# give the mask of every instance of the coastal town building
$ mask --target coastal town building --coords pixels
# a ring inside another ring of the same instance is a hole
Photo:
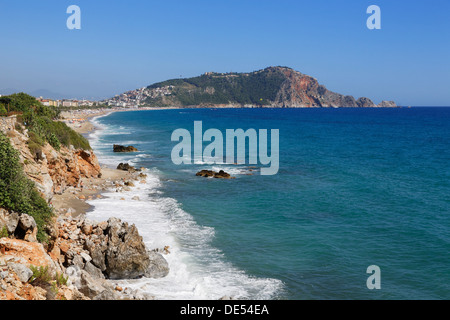
[[[139,89],[129,91],[122,94],[116,96],[110,99],[104,100],[103,103],[109,106],[116,107],[137,108],[140,106],[144,105],[146,100],[149,98],[155,99],[154,98],[171,95],[174,88],[175,87],[171,85],[163,87],[153,88],[144,87]]]
[[[101,104],[99,103],[101,102],[84,99],[80,100],[72,99],[68,99],[56,100],[44,98],[42,96],[38,98],[37,99],[37,100],[46,106],[59,107],[74,108],[81,107],[91,107]]]
[[[79,100],[64,100],[66,99],[62,100],[62,106],[65,107],[77,107],[79,106],[78,101]]]
[[[57,107],[61,105],[61,101],[59,100],[45,99],[42,97],[40,97],[36,99],[44,105],[47,106],[52,106]]]

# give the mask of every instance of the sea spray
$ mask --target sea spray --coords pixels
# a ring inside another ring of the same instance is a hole
[[[170,270],[169,275],[161,279],[143,279],[121,281],[123,286],[142,290],[158,299],[180,299],[184,300],[199,299],[219,299],[225,295],[239,299],[274,299],[282,289],[283,285],[281,281],[274,279],[252,277],[232,265],[220,250],[211,245],[215,235],[214,228],[198,225],[192,216],[182,209],[178,201],[165,195],[160,189],[162,185],[161,172],[154,168],[145,171],[147,178],[145,183],[139,183],[128,192],[106,192],[103,199],[97,199],[89,202],[94,208],[88,214],[88,218],[101,221],[113,216],[136,225],[149,250],[167,248],[171,252],[163,256],[169,263]],[[125,135],[121,139],[126,139],[130,130],[124,127],[112,128],[101,124],[96,117],[93,122],[100,129],[90,135],[90,142],[96,152],[101,163],[113,167],[118,163],[126,161],[138,165],[141,160],[152,156],[148,154],[116,155],[109,151],[108,144],[104,142],[102,138],[111,134],[120,139],[120,133]]]

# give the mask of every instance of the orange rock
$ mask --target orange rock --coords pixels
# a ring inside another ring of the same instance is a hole
[[[59,247],[55,245],[51,251],[49,252],[49,256],[53,259],[51,260],[63,262],[62,259],[61,255],[61,251]]]
[[[17,295],[26,300],[45,300],[46,298],[44,289],[43,289],[39,287],[35,287],[29,284],[26,284],[18,291]]]
[[[65,254],[69,251],[70,247],[69,243],[66,241],[62,240],[59,246],[60,251],[64,254]]]
[[[86,224],[82,226],[82,232],[86,235],[88,235],[92,234],[93,230],[93,226],[88,224]]]
[[[7,291],[5,292],[6,296],[6,300],[16,300],[15,294],[9,291]]]
[[[5,238],[0,238],[0,248],[4,248],[6,255],[13,256],[22,260],[28,266],[44,267],[48,266],[50,273],[61,272],[60,268],[51,258],[46,252],[42,244],[32,242],[28,242],[21,240]]]

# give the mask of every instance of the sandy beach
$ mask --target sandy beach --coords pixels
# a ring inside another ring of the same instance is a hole
[[[82,178],[82,187],[78,188],[70,187],[61,194],[55,194],[52,199],[51,203],[57,212],[61,214],[69,214],[75,217],[86,213],[91,207],[86,201],[102,197],[101,193],[113,188],[123,188],[124,184],[130,181],[142,179],[137,172],[130,172],[101,166],[101,172],[102,174],[100,178]],[[95,130],[95,127],[89,120],[95,117],[105,115],[115,111],[107,110],[87,110],[83,111],[66,111],[62,113],[62,117],[69,127],[81,134],[85,135]],[[73,120],[78,118],[78,121]]]
[[[135,180],[136,181],[143,180],[143,176],[138,172],[131,172],[109,168],[105,166],[101,166],[102,178],[83,178],[82,181],[83,188],[78,188],[70,187],[61,194],[55,194],[51,202],[56,211],[62,214],[70,214],[75,217],[86,213],[92,207],[86,201],[96,198],[102,198],[101,193],[109,189],[114,188],[121,190],[126,182]],[[118,108],[110,108],[108,109],[92,109],[64,111],[61,114],[61,121],[65,122],[68,126],[77,132],[85,136],[96,129],[94,125],[90,120],[95,117],[104,116],[114,112],[126,112],[148,110],[152,110],[173,109],[171,108],[140,108],[139,110]]]
[[[62,112],[61,115],[62,121],[66,123],[70,127],[80,134],[86,134],[94,130],[94,125],[88,120],[94,117],[105,115],[115,111],[100,109],[98,110],[88,110],[66,111]]]
[[[61,121],[65,122],[67,125],[79,133],[84,135],[90,132],[95,129],[93,124],[89,120],[95,117],[106,115],[110,113],[117,112],[127,112],[149,110],[158,110],[179,109],[183,108],[157,107],[141,107],[138,109],[110,108],[108,109],[91,109],[81,110],[65,111],[61,112]]]

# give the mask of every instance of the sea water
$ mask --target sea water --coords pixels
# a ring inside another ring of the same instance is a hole
[[[137,183],[131,192],[122,193],[108,192],[105,198],[89,202],[95,207],[87,216],[98,221],[114,216],[136,225],[149,250],[169,246],[170,254],[164,255],[170,266],[170,275],[161,279],[139,279],[126,281],[127,286],[141,289],[159,299],[218,299],[226,295],[241,299],[448,299],[450,295],[450,155],[450,108],[431,108],[370,109],[185,109],[118,112],[93,120],[98,130],[90,134],[89,139],[102,164],[114,168],[122,161],[137,167],[145,167],[148,178],[145,184]],[[171,141],[172,131],[181,128],[193,131],[194,121],[202,121],[204,129],[215,128],[223,132],[227,129],[279,129],[279,172],[273,176],[259,175],[259,165],[207,165],[200,162],[189,165],[174,165],[171,160],[171,152],[176,143]],[[367,268],[372,265],[380,266],[381,290],[369,290],[367,286]],[[204,169],[228,172],[237,179],[229,180],[196,177],[196,172]],[[134,145],[140,152],[126,154],[112,153],[113,144]],[[138,194],[140,201],[132,200]]]

